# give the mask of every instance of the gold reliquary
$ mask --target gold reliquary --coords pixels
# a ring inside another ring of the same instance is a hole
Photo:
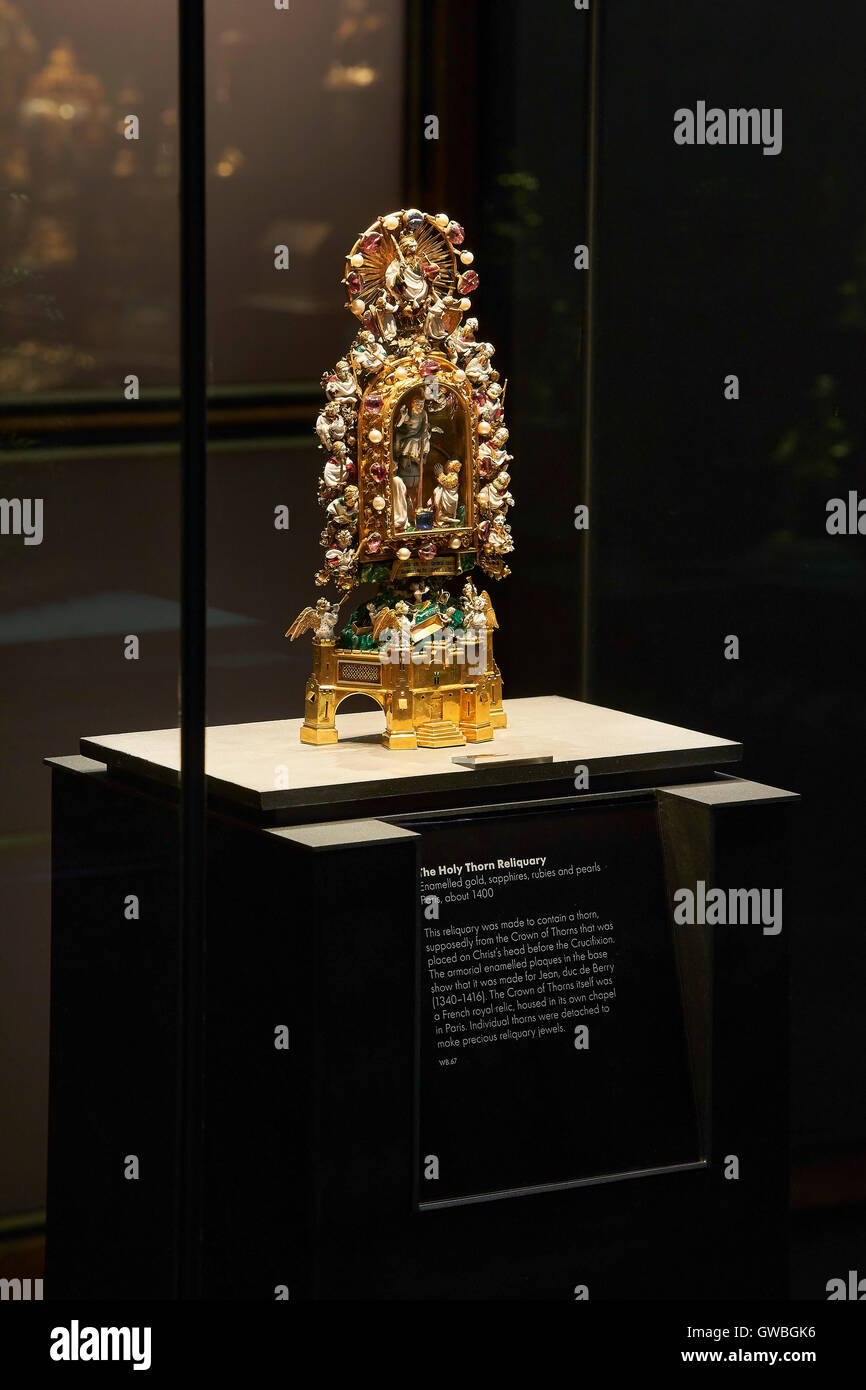
[[[494,347],[478,337],[478,320],[467,316],[478,280],[461,226],[444,214],[433,216],[411,209],[381,217],[359,237],[348,256],[344,280],[348,306],[361,325],[347,354],[322,378],[325,400],[315,426],[324,461],[318,492],[325,518],[321,539],[326,554],[315,583],[343,591],[337,602],[324,597],[302,611],[286,635],[293,639],[308,630],[313,633],[314,665],[306,690],[302,741],[315,745],[337,742],[336,710],[347,695],[369,695],[384,712],[383,744],[391,748],[450,746],[489,740],[507,721],[502,705],[502,679],[491,648],[496,619],[487,591],[477,589],[471,575],[478,568],[491,579],[505,578],[513,545],[507,515],[513,503],[504,411],[506,388],[493,364]]]

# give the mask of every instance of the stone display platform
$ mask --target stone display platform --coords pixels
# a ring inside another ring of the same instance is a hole
[[[399,795],[402,791],[427,792],[522,784],[527,782],[574,781],[576,765],[586,765],[589,776],[706,767],[737,762],[743,754],[740,743],[562,697],[549,696],[505,701],[508,727],[497,730],[495,739],[481,748],[422,748],[404,751],[384,748],[379,740],[384,721],[380,711],[346,714],[339,719],[340,743],[316,748],[300,743],[301,719],[208,727],[206,744],[206,768],[209,790],[224,800],[263,811]],[[80,752],[116,771],[176,784],[180,760],[180,740],[177,728],[82,737]]]

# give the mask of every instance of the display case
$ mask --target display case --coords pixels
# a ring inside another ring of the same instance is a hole
[[[4,192],[0,643],[11,660],[4,698],[4,957],[0,1001],[9,1036],[0,1103],[14,1121],[0,1157],[0,1236],[21,1231],[28,1245],[0,1277],[42,1279],[48,1299],[481,1300],[783,1299],[789,1291],[789,1181],[803,1212],[792,1290],[822,1298],[827,1282],[808,1224],[838,1190],[862,1204],[858,953],[857,693],[850,658],[865,574],[856,546],[863,323],[855,119],[829,137],[814,95],[832,82],[857,113],[861,18],[839,16],[837,37],[761,3],[743,26],[677,2],[662,20],[618,4],[484,6],[469,0],[155,1],[146,7],[0,0],[0,161]],[[777,156],[674,139],[682,85],[704,94],[752,85],[756,109],[785,110]],[[831,1247],[847,1270],[858,1258],[849,1228]]]

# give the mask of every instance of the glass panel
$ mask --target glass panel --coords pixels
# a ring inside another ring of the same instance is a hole
[[[336,573],[343,547],[319,544],[324,526],[316,491],[323,475],[332,502],[345,507],[345,487],[360,487],[359,537],[385,536],[403,498],[387,482],[394,454],[383,458],[384,475],[359,477],[343,467],[340,439],[328,454],[319,449],[323,375],[338,373],[358,330],[345,309],[350,274],[379,334],[389,331],[379,281],[372,274],[380,248],[359,246],[363,230],[392,209],[416,207],[436,217],[444,210],[462,226],[457,247],[480,277],[467,318],[465,367],[470,385],[484,365],[471,346],[476,315],[478,344],[493,343],[507,401],[509,439],[497,433],[493,390],[488,408],[492,424],[472,486],[468,451],[449,416],[447,436],[431,414],[428,470],[406,489],[415,535],[435,530],[437,469],[458,458],[458,487],[440,492],[440,517],[464,507],[467,525],[495,526],[503,557],[513,542],[497,520],[501,492],[515,496],[515,556],[498,562],[518,575],[495,589],[500,662],[509,695],[578,691],[580,538],[568,520],[583,494],[583,386],[586,276],[573,269],[574,247],[585,219],[587,122],[587,27],[574,12],[551,15],[540,25],[528,6],[508,7],[488,26],[475,5],[427,8],[384,0],[326,4],[279,19],[220,0],[208,8],[210,56],[209,279],[215,421],[224,437],[210,446],[209,602],[239,620],[209,631],[208,723],[301,717],[310,666],[309,638],[285,643],[282,634]],[[519,630],[542,589],[551,623],[574,636],[551,647],[543,667],[523,660]],[[374,551],[365,550],[355,607],[375,597]],[[216,133],[232,124],[244,161],[218,171],[229,138]],[[563,518],[564,544],[549,544],[551,512]],[[361,432],[392,421],[387,406],[379,423],[360,410]],[[385,529],[364,515],[378,496]],[[464,583],[457,563],[450,587],[459,600]],[[438,139],[425,137],[430,112],[438,119]],[[295,142],[290,133],[313,128],[314,138]],[[559,143],[548,140],[552,121],[565,133]],[[348,255],[364,251],[360,267],[347,265]],[[289,260],[274,264],[281,244]],[[484,517],[475,504],[484,487]]]
[[[81,737],[177,726],[179,474],[177,440],[178,290],[176,5],[173,0],[150,0],[146,6],[114,4],[112,0],[3,0],[0,4],[0,167],[2,171],[2,324],[0,328],[0,389],[3,397],[0,562],[0,650],[3,666],[3,776],[0,782],[0,859],[3,903],[0,954],[0,1017],[3,1028],[0,1110],[6,1121],[0,1152],[0,1222],[28,1220],[44,1206],[47,1114],[51,815],[50,780],[43,758],[78,754]],[[123,917],[125,896],[139,892],[132,856],[116,872],[117,923],[81,915],[79,929],[135,932],[136,923]]]
[[[403,0],[330,0],[281,12],[232,0],[210,0],[208,7],[208,247],[212,420],[209,454],[209,605],[223,616],[208,632],[208,725],[302,715],[309,668],[309,638],[290,644],[283,635],[296,615],[319,596],[313,577],[326,563],[316,485],[325,461],[314,426],[322,411],[322,376],[345,357],[357,326],[345,308],[346,253],[374,214],[401,203],[404,154],[403,109],[406,98]],[[336,448],[334,502],[358,479],[345,474]]]
[[[652,7],[607,6],[599,233],[605,263],[597,277],[595,448],[593,483],[589,699],[744,741],[747,775],[803,793],[795,821],[797,892],[783,931],[791,947],[794,1031],[792,1109],[795,1201],[829,1208],[853,1162],[863,1171],[862,1097],[866,1088],[862,1024],[863,963],[861,910],[863,770],[861,639],[866,584],[863,541],[848,520],[849,499],[864,496],[864,333],[866,329],[866,192],[861,174],[866,92],[862,78],[863,10],[854,4],[835,6],[832,26],[816,26],[809,6],[762,3],[723,8],[677,4],[661,30]],[[766,109],[765,128],[781,137],[781,149],[674,143],[674,112],[712,106]],[[794,1297],[825,1299],[826,1269],[853,1269],[854,1253],[814,1210],[802,1212]],[[846,521],[838,534],[829,525],[832,499],[839,499]]]
[[[277,385],[284,398],[297,383],[318,383],[321,372],[335,361],[346,334],[346,314],[339,294],[334,294],[334,273],[358,229],[370,223],[370,210],[398,203],[401,159],[403,4],[398,0],[318,0],[277,12],[273,4],[252,5],[248,0],[208,0],[208,213],[209,315],[212,381],[216,387]],[[279,246],[286,247],[285,269],[274,268]]]

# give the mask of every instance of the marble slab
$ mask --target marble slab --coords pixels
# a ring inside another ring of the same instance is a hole
[[[646,772],[651,781],[653,771],[729,764],[742,758],[740,743],[554,695],[505,701],[509,724],[487,745],[390,751],[379,740],[385,722],[379,710],[338,716],[339,743],[316,747],[299,742],[300,719],[209,727],[206,733],[206,768],[209,790],[223,799],[263,811],[431,792],[472,785],[503,786],[531,781],[574,780],[576,764],[586,765],[590,774]],[[119,772],[176,785],[181,752],[178,728],[82,737],[80,753]]]

